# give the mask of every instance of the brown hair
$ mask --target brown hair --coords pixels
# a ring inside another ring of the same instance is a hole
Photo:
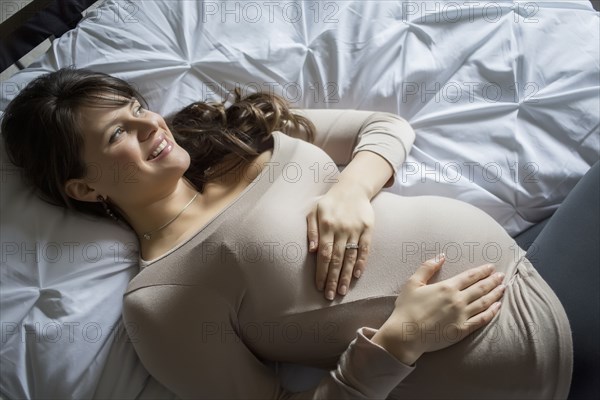
[[[7,106],[2,121],[1,128],[9,158],[15,165],[22,168],[22,172],[26,180],[37,188],[39,197],[51,204],[97,215],[107,215],[101,203],[79,201],[71,198],[65,193],[64,185],[68,179],[84,177],[88,170],[83,158],[84,141],[79,120],[80,108],[84,106],[115,108],[128,104],[131,99],[136,99],[143,105],[147,104],[140,93],[132,86],[123,80],[109,75],[84,69],[65,68],[40,76],[28,84]],[[113,212],[118,213],[113,206]]]
[[[227,109],[224,103],[215,103],[197,102],[190,104],[174,115],[169,124],[177,142],[190,154],[191,164],[185,175],[202,193],[205,182],[217,179],[240,165],[249,161],[273,145],[272,131],[280,131],[287,133],[291,130],[304,130],[311,143],[314,137],[314,125],[305,117],[292,113],[286,101],[281,97],[274,94],[260,93],[250,94],[242,99],[239,89],[235,89],[235,101]],[[230,155],[237,159],[229,168],[211,169]]]
[[[83,158],[84,142],[78,113],[83,106],[115,108],[124,106],[132,99],[137,99],[145,108],[147,103],[138,91],[124,80],[105,74],[84,69],[64,68],[37,78],[28,84],[8,105],[3,116],[1,128],[9,159],[21,169],[25,179],[35,187],[40,198],[51,204],[95,215],[107,216],[103,206],[97,202],[83,202],[71,198],[65,193],[64,184],[70,179],[86,176],[87,168]],[[293,115],[283,99],[275,95],[253,94],[242,99],[237,90],[234,104],[226,110],[223,103],[194,103],[184,108],[175,115],[171,123],[176,140],[190,153],[192,163],[185,176],[201,190],[206,181],[222,175],[229,171],[216,171],[205,174],[206,170],[216,165],[229,154],[239,156],[239,162],[243,162],[258,154],[272,144],[272,131],[304,127],[311,141],[314,127],[308,119]],[[113,212],[123,220],[116,207],[111,207]]]

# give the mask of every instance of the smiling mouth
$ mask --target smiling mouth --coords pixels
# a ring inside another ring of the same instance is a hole
[[[167,139],[163,139],[161,143],[158,146],[151,154],[148,158],[147,160],[151,160],[155,158],[167,147],[168,143],[166,140]]]

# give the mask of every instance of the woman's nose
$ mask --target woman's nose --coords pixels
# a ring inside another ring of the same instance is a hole
[[[153,116],[147,116],[149,117],[138,120],[138,136],[140,141],[144,141],[152,137],[154,133],[158,131],[159,127],[158,120]]]

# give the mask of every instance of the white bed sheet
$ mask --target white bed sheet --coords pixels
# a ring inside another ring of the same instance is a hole
[[[600,107],[599,15],[588,1],[532,1],[455,2],[449,1],[315,2],[125,1],[109,0],[87,16],[76,28],[54,41],[51,50],[39,62],[2,83],[0,110],[33,77],[71,64],[109,73],[133,82],[147,98],[152,109],[166,115],[195,100],[223,100],[237,83],[245,93],[269,89],[289,99],[295,107],[371,109],[394,112],[408,119],[418,135],[409,158],[391,190],[408,196],[434,194],[465,200],[485,210],[514,235],[552,214],[580,177],[599,159],[600,143],[599,111]],[[21,181],[18,173],[2,154],[2,235],[1,304],[2,334],[0,391],[9,398],[82,398],[97,397],[127,398],[166,395],[164,389],[148,378],[124,336],[109,334],[112,326],[120,333],[121,293],[136,271],[135,256],[134,236],[107,221],[92,226],[83,217],[41,203]],[[289,385],[303,385],[288,375]]]

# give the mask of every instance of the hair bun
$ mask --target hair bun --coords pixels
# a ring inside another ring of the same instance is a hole
[[[202,191],[203,184],[226,173],[232,168],[225,171],[215,168],[227,155],[236,154],[240,159],[231,168],[237,167],[241,163],[250,161],[273,145],[272,132],[277,130],[285,132],[292,128],[298,129],[302,127],[308,134],[308,140],[312,142],[314,126],[308,119],[292,113],[286,101],[277,95],[264,93],[253,93],[243,98],[238,87],[234,91],[235,102],[226,108],[225,102],[219,103],[195,102],[185,107],[173,116],[170,122],[171,129],[178,143],[190,154],[191,164],[185,176]]]

